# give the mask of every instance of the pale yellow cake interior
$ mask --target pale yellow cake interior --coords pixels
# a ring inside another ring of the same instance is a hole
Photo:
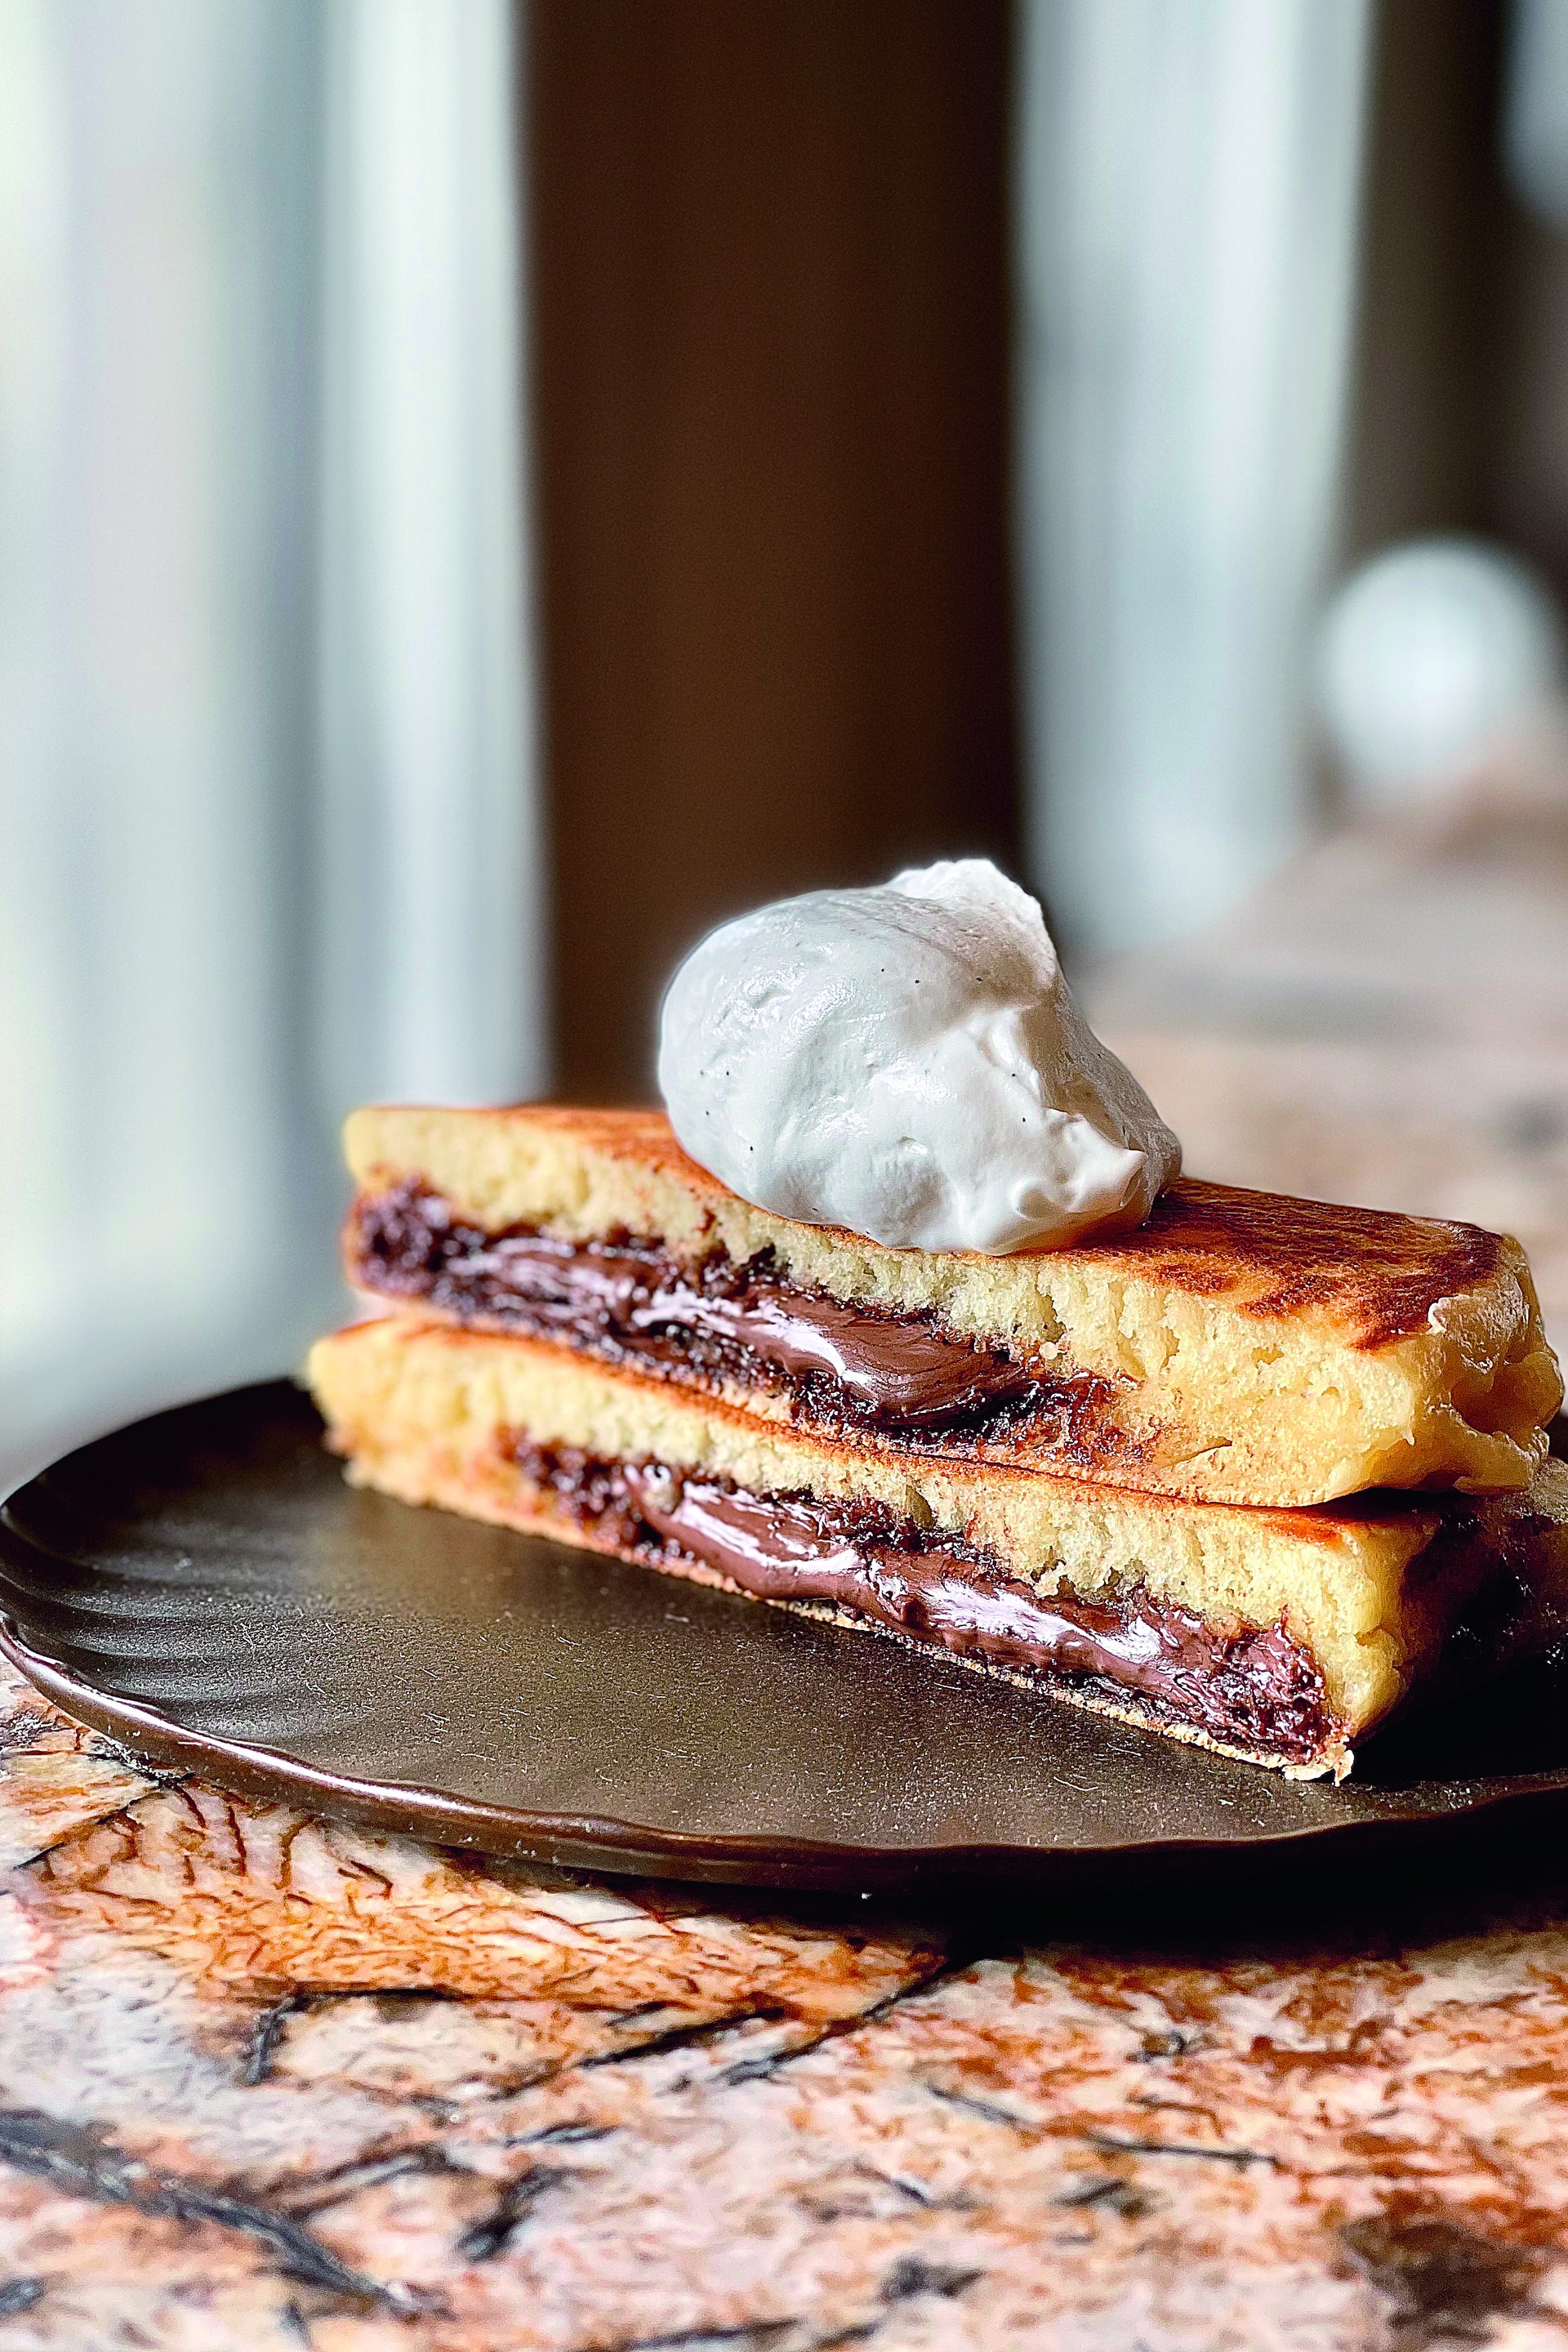
[[[1226,1283],[1186,1283],[1163,1276],[1112,1236],[1104,1243],[1000,1257],[889,1249],[845,1232],[784,1220],[741,1201],[680,1152],[660,1116],[527,1107],[498,1112],[395,1107],[356,1111],[344,1132],[350,1168],[365,1192],[416,1175],[485,1230],[528,1223],[578,1241],[620,1233],[657,1239],[691,1264],[719,1245],[739,1263],[768,1249],[791,1280],[898,1312],[933,1310],[953,1333],[1003,1346],[1044,1372],[1093,1373],[1111,1384],[1111,1444],[1067,1463],[1075,1476],[1207,1499],[1289,1506],[1324,1501],[1374,1486],[1454,1486],[1479,1493],[1524,1486],[1546,1454],[1545,1427],[1563,1393],[1522,1250],[1500,1236],[1485,1277],[1427,1303],[1417,1328],[1371,1343],[1344,1303],[1330,1297],[1270,1312],[1260,1306],[1275,1270],[1241,1252]],[[1418,1279],[1421,1250],[1465,1230],[1412,1219],[1367,1220],[1408,1247]],[[1027,1441],[997,1442],[986,1454],[1051,1465]],[[758,1391],[746,1398],[751,1410],[787,1419],[787,1401]],[[1271,1197],[1233,1192],[1244,1235],[1247,1203]]]

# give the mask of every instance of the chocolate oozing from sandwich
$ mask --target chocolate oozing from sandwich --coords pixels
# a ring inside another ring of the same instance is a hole
[[[949,1533],[928,1534],[879,1503],[827,1501],[807,1494],[756,1495],[715,1475],[694,1477],[657,1464],[610,1461],[510,1434],[504,1450],[549,1505],[601,1546],[657,1566],[704,1565],[753,1598],[829,1603],[913,1641],[1048,1681],[1067,1678],[1123,1702],[1135,1694],[1138,1712],[1159,1724],[1189,1726],[1223,1743],[1283,1764],[1320,1764],[1343,1748],[1344,1728],[1330,1709],[1317,1663],[1284,1623],[1265,1628],[1210,1622],[1139,1585],[1094,1601],[1029,1585],[992,1555]]]
[[[445,1200],[413,1179],[355,1202],[345,1242],[351,1276],[363,1288],[385,1296],[418,1300],[476,1327],[560,1339],[618,1361],[786,1389],[821,1416],[897,1434],[979,1434],[1046,1412],[1059,1420],[1067,1447],[1093,1445],[1110,1384],[1090,1375],[1040,1376],[1007,1355],[944,1332],[931,1314],[897,1314],[847,1303],[788,1282],[764,1258],[739,1265],[717,1252],[693,1271],[655,1242],[636,1239],[575,1244],[522,1226],[493,1234],[460,1220]]]

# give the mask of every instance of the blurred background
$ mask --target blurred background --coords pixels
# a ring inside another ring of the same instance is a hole
[[[1504,1224],[1530,1244],[1559,1346],[1568,1342],[1568,751],[1561,612],[1568,589],[1568,0],[0,0],[0,1480],[94,1427],[184,1393],[284,1368],[338,1312],[336,1123],[357,1098],[647,1096],[662,980],[705,927],[762,898],[983,851],[1038,889],[1095,1020],[1148,1084],[1201,1173]]]

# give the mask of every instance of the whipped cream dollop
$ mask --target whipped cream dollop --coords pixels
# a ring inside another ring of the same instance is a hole
[[[903,872],[883,887],[820,891],[770,905],[722,926],[702,940],[676,972],[662,1008],[658,1076],[673,1130],[689,1154],[748,1202],[795,1221],[846,1227],[889,1246],[998,1255],[1063,1244],[1094,1232],[1140,1223],[1180,1168],[1180,1146],[1131,1073],[1092,1033],[1073,1003],[1038,904],[985,860],[958,860]]]

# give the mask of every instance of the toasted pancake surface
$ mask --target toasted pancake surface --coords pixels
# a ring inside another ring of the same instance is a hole
[[[1161,1199],[1144,1228],[1064,1249],[997,1256],[888,1250],[858,1235],[779,1218],[742,1202],[683,1152],[660,1113],[528,1106],[508,1109],[371,1108],[353,1114],[344,1139],[362,1197],[415,1179],[485,1235],[529,1229],[583,1244],[629,1234],[654,1242],[695,1270],[721,1252],[738,1267],[763,1259],[800,1287],[889,1317],[925,1317],[968,1346],[1005,1350],[1040,1379],[1042,1409],[943,1442],[969,1457],[1196,1498],[1286,1506],[1316,1503],[1376,1486],[1496,1491],[1526,1485],[1546,1452],[1544,1427],[1563,1396],[1523,1254],[1514,1241],[1471,1226],[1294,1200],[1183,1179]],[[807,1402],[777,1382],[667,1365],[664,1371],[772,1419],[833,1427],[819,1391]]]

